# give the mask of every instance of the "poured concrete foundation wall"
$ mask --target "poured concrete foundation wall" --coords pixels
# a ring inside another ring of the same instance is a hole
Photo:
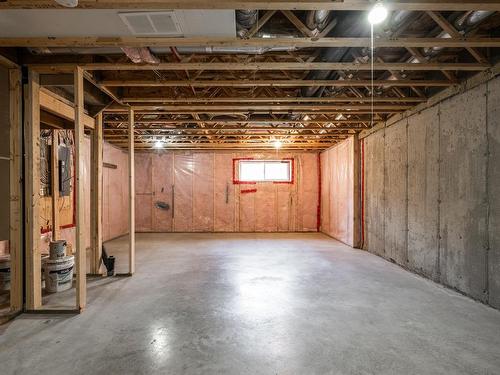
[[[317,231],[318,214],[318,153],[305,153],[289,154],[272,152],[268,153],[178,152],[163,152],[161,153],[136,153],[136,231],[143,232],[270,232]],[[293,158],[295,168],[293,184],[276,184],[271,182],[252,184],[235,184],[233,180],[233,160],[239,158],[274,159]],[[160,208],[163,203],[169,207]]]
[[[321,154],[321,231],[353,247],[358,246],[359,230],[359,226],[356,220],[356,214],[358,194],[356,182],[358,178],[356,166],[357,162],[357,138],[351,137]]]
[[[500,309],[500,166],[500,78],[496,78],[379,130],[363,138],[365,153],[365,215],[364,248],[445,285]]]

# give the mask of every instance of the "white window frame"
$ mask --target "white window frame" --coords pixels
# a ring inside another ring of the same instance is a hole
[[[287,183],[291,183],[293,179],[293,165],[292,160],[288,159],[280,160],[267,160],[249,159],[247,160],[239,160],[238,165],[238,180],[243,183],[257,183],[272,182]],[[252,163],[262,163],[264,166],[264,179],[246,180],[242,179],[242,166],[245,164],[249,164]],[[288,179],[265,178],[265,172],[266,164],[270,164],[273,163],[283,163],[288,165]]]

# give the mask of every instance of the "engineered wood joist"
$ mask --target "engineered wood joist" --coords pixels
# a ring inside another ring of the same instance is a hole
[[[260,97],[256,98],[238,97],[225,97],[203,98],[169,98],[153,97],[149,98],[145,97],[123,97],[121,101],[129,103],[145,102],[171,104],[188,103],[203,103],[207,104],[212,103],[271,103],[275,102],[280,103],[347,103],[345,102],[360,103],[370,102],[379,103],[417,103],[424,102],[428,99],[417,97],[407,97],[403,98],[397,97],[376,97],[372,99],[371,97],[285,97]]]
[[[53,47],[149,47],[232,47],[236,48],[249,47],[258,47],[269,48],[280,47],[303,48],[328,48],[357,47],[362,48],[371,46],[371,38],[354,37],[294,38],[255,38],[247,39],[212,37],[214,38],[198,37],[175,38],[157,37],[34,37],[30,38],[0,38],[0,47],[23,47],[30,48]],[[407,47],[420,48],[430,48],[434,47],[449,48],[496,48],[500,47],[500,38],[466,38],[455,32],[452,38],[376,38],[373,43],[375,48],[403,48]]]
[[[101,85],[109,87],[201,87],[301,87],[316,87],[320,86],[335,87],[362,87],[371,86],[372,82],[369,80],[296,80],[292,79],[288,80],[270,80],[258,79],[256,80],[168,80],[163,81],[141,80],[106,80],[100,81]],[[382,86],[393,87],[407,87],[411,86],[418,87],[449,87],[455,83],[443,80],[374,80],[374,87]]]
[[[126,63],[89,63],[79,65],[83,69],[89,71],[167,71],[180,70],[189,71],[193,70],[200,71],[245,71],[249,70],[254,71],[266,70],[270,71],[274,70],[281,71],[285,70],[298,71],[324,70],[363,71],[372,71],[372,64],[367,63],[345,62],[330,63],[326,62],[252,62],[242,63],[226,62],[222,63],[216,62],[174,62],[168,63],[150,64],[146,65]],[[381,63],[378,62],[373,64],[373,70],[378,71],[392,70],[395,71],[437,71],[445,70],[456,71],[482,71],[491,67],[491,64],[479,63]],[[75,64],[32,64],[30,67],[40,73],[48,73],[67,72],[71,71],[75,68]]]
[[[240,0],[150,0],[141,1],[131,0],[80,0],[78,7],[82,9],[207,9],[251,9],[274,10],[337,10],[341,11],[354,10],[369,10],[374,4],[369,0],[306,0],[296,1],[274,0],[252,0],[248,1]],[[399,0],[390,2],[389,7],[394,10],[404,10],[423,11],[427,10],[444,11],[495,10],[500,10],[500,2],[496,0],[470,0],[466,1],[446,0],[435,1],[431,0]],[[7,0],[0,3],[0,9],[65,9],[54,1],[48,0]]]

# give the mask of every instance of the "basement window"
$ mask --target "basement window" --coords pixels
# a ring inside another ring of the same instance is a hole
[[[265,182],[272,182],[293,183],[293,169],[292,160],[239,160],[239,181],[244,183]]]

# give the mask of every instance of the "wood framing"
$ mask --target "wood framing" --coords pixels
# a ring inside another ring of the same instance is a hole
[[[369,0],[351,0],[345,1],[333,0],[306,0],[296,1],[274,0],[215,0],[211,1],[201,0],[147,0],[138,2],[134,0],[80,0],[78,7],[84,9],[203,9],[260,9],[265,10],[269,9],[308,10],[369,10],[374,4]],[[392,10],[406,10],[423,11],[427,10],[448,11],[489,10],[500,10],[500,3],[496,0],[470,0],[466,1],[446,0],[437,1],[433,0],[398,0],[389,2]],[[59,9],[65,9],[54,1],[48,0],[8,0],[0,3],[0,9],[46,9],[50,8]]]
[[[26,310],[31,311],[40,309],[42,304],[41,271],[40,233],[39,216],[40,186],[40,130],[39,75],[35,72],[29,69],[28,74],[28,82],[25,92],[25,135],[24,139],[26,152],[25,167],[25,229],[26,235],[25,250],[26,258],[25,262],[26,270]]]
[[[129,118],[128,135],[128,146],[129,156],[128,160],[129,174],[129,274],[132,275],[135,273],[135,164],[135,153],[134,130],[134,125],[135,115],[134,110],[130,107],[128,114]]]
[[[75,113],[74,109],[72,105],[67,103],[61,98],[57,95],[50,91],[44,88],[40,88],[40,107],[50,112],[67,120],[71,121],[75,121]],[[94,128],[94,119],[83,112],[83,123],[85,127],[92,129]]]
[[[10,308],[11,313],[15,313],[20,312],[23,308],[23,248],[22,197],[22,110],[21,68],[9,69],[10,120],[10,229],[9,240],[11,271]]]
[[[103,187],[102,183],[103,175],[102,169],[103,165],[103,118],[102,113],[99,113],[96,118],[95,126],[92,135],[91,170],[91,245],[92,252],[91,269],[91,274],[101,274],[100,270],[102,250],[102,195]]]
[[[76,284],[76,309],[81,312],[86,307],[86,260],[85,235],[84,212],[84,189],[83,184],[84,162],[83,154],[84,128],[84,103],[83,80],[83,70],[77,66],[74,72],[74,114],[75,118],[74,127],[75,153],[75,181],[74,194],[76,195],[75,200],[76,236],[75,246],[76,250],[75,258],[75,267],[77,275]]]
[[[314,38],[309,30],[310,36],[303,38],[255,38],[245,39],[212,37],[214,38],[198,37],[172,38],[144,37],[43,37],[21,38],[0,38],[0,47],[93,47],[179,47],[199,46],[214,47],[262,47],[266,48],[283,47],[306,48],[361,47],[371,47],[371,39],[360,37],[332,37]],[[412,47],[416,48],[445,47],[451,48],[494,47],[500,47],[500,38],[469,38],[461,37],[456,30],[451,38],[378,38],[374,40],[374,48],[395,48]],[[287,16],[301,23],[300,31],[308,30],[296,16],[291,11],[283,11]]]
[[[58,134],[56,130],[53,130],[52,135],[51,162],[51,180],[52,212],[52,240],[56,240],[60,239],[60,231],[59,208],[59,176],[58,153]]]

